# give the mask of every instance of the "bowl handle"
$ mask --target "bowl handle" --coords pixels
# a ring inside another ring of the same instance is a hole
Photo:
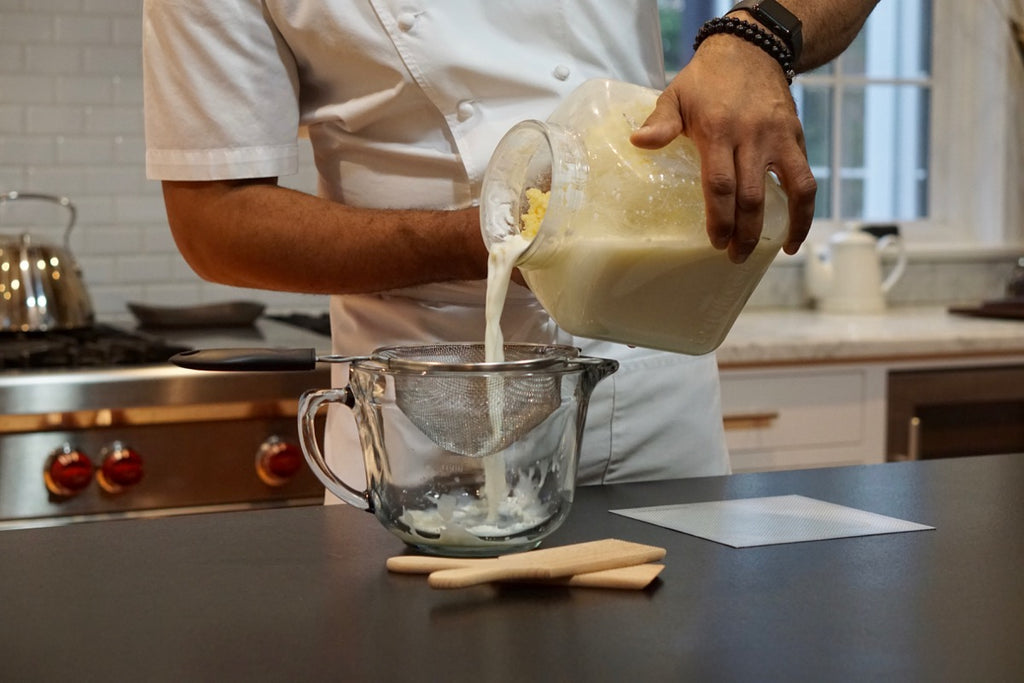
[[[360,509],[372,511],[372,507],[368,489],[357,489],[352,487],[331,470],[321,450],[316,436],[315,423],[316,414],[322,405],[332,403],[341,403],[352,409],[355,404],[354,396],[348,386],[343,389],[323,389],[306,391],[301,397],[298,412],[298,424],[300,445],[306,460],[314,474],[329,491],[346,502]]]

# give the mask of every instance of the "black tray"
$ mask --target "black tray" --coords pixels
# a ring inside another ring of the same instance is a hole
[[[947,308],[950,313],[980,317],[1024,320],[1024,298],[1007,298],[1001,299],[984,301],[975,306],[955,306]]]
[[[164,307],[130,302],[126,305],[142,327],[150,329],[188,328],[238,327],[251,326],[265,311],[265,304],[248,301],[232,301],[211,304],[181,307]]]

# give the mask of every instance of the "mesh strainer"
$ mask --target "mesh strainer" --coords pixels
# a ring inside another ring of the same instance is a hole
[[[316,356],[313,349],[209,349],[184,352],[170,359],[179,366],[202,370],[272,371],[312,369],[317,362],[352,363],[352,381],[372,382],[380,372],[394,377],[395,402],[406,417],[435,444],[451,452],[471,456],[484,456],[504,449],[543,422],[562,403],[562,379],[568,372],[584,375],[576,389],[585,398],[599,380],[618,369],[616,361],[580,356],[578,348],[563,345],[505,344],[503,362],[486,362],[483,343],[443,343],[427,345],[383,347],[366,356]],[[374,391],[370,385],[356,388]]]
[[[483,344],[438,344],[412,347],[393,347],[378,349],[371,360],[353,362],[357,372],[362,365],[384,365],[395,380],[395,402],[408,419],[434,443],[449,451],[470,456],[480,456],[503,450],[545,420],[561,403],[562,374],[578,370],[579,351],[571,346],[505,345],[505,362],[487,363]]]

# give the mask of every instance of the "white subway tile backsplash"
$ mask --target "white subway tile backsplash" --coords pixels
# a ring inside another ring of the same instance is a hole
[[[142,244],[141,233],[137,228],[122,226],[94,226],[90,231],[83,231],[81,237],[85,249],[88,253],[114,256],[122,256],[142,253]]]
[[[6,192],[12,190],[20,190],[27,186],[27,182],[25,179],[25,174],[20,170],[7,168],[0,166],[0,192]]]
[[[82,7],[84,11],[89,12],[100,13],[108,15],[128,15],[141,16],[141,7],[142,3],[138,0],[82,0]]]
[[[70,137],[61,136],[56,139],[57,155],[57,162],[62,165],[88,165],[93,166],[101,164],[111,164],[114,160],[114,147],[111,140],[106,138]]]
[[[51,201],[47,201],[36,198],[23,198],[17,201],[7,201],[0,204],[0,223],[8,230],[25,231],[39,236],[48,241],[61,240],[70,219],[70,214],[67,209]]]
[[[199,280],[199,278],[179,253],[177,258],[172,263],[172,276],[174,281],[181,281]]]
[[[25,51],[21,45],[8,43],[2,43],[0,46],[0,73],[18,73],[23,72],[25,68],[23,55]]]
[[[157,197],[160,197],[162,202],[162,186],[160,181],[146,179],[144,175],[144,166],[140,165],[140,170],[143,174],[143,184],[141,188],[141,194]]]
[[[0,159],[19,159],[28,164],[52,164],[56,162],[56,146],[55,141],[52,137],[30,136],[12,136],[0,137]]]
[[[77,12],[81,10],[81,0],[21,0],[22,7],[27,11],[49,14],[61,12]],[[17,0],[11,0],[13,5],[17,7]]]
[[[0,44],[35,44],[52,42],[54,35],[54,17],[44,13],[33,13],[12,11],[4,13],[0,22]]]
[[[120,224],[135,225],[151,223],[164,224],[166,217],[163,202],[159,198],[141,195],[134,196],[120,196],[115,199],[116,220]]]
[[[100,15],[95,16],[79,14],[56,15],[54,20],[55,34],[56,41],[62,44],[83,45],[99,45],[104,46],[112,43],[112,22],[110,18]]]
[[[73,199],[87,197],[87,173],[80,168],[72,167],[37,166],[24,166],[25,185],[20,189],[40,192],[66,195]]]
[[[115,16],[112,20],[112,42],[116,45],[132,45],[141,46],[142,41],[141,34],[141,16],[134,16],[121,17]]]
[[[109,77],[87,76],[61,76],[54,80],[55,94],[54,101],[65,106],[101,104],[109,104],[113,102],[115,85],[113,79]]]
[[[143,100],[143,80],[141,75],[134,76],[130,75],[119,75],[112,78],[113,89],[112,100],[114,104],[130,106],[137,108]]]
[[[55,87],[52,78],[42,75],[16,74],[0,74],[0,91],[3,103],[7,105],[16,104],[47,104],[55,101]]]
[[[14,105],[0,104],[0,136],[8,134],[19,134],[25,132],[24,117],[24,107],[19,105]]]
[[[85,121],[84,112],[79,108],[72,108],[56,105],[27,106],[23,131],[30,134],[59,134],[70,135],[79,134],[85,130]]]
[[[134,136],[123,136],[119,135],[114,138],[113,142],[115,154],[115,161],[121,163],[144,164],[145,160],[145,142],[144,137],[140,135]]]
[[[122,256],[117,259],[116,272],[118,282],[151,281],[170,281],[171,267],[169,258],[164,255],[143,255],[136,254],[127,256]]]
[[[142,111],[138,107],[93,105],[85,108],[85,131],[91,134],[107,134],[111,136],[122,135],[144,135],[144,123]]]
[[[82,271],[83,278],[91,292],[93,285],[106,284],[116,284],[116,259],[109,256],[82,255],[79,251],[74,251],[75,257]]]
[[[141,52],[139,46],[119,46],[115,47],[97,46],[88,46],[83,48],[83,72],[88,74],[131,75],[141,75]]]
[[[139,227],[143,232],[143,248],[146,253],[162,253],[174,255],[175,259],[172,268],[177,280],[182,273],[192,273],[190,269],[178,252],[171,233],[163,217],[161,220],[150,225],[143,225]],[[161,212],[163,211],[163,200],[156,200]]]
[[[90,194],[107,195],[122,197],[132,197],[141,193],[145,182],[144,174],[141,168],[124,165],[107,167],[98,172],[91,172],[86,179],[86,192]]]
[[[88,290],[97,316],[101,318],[122,315],[126,314],[126,304],[130,301],[144,301],[145,299],[140,286],[129,284],[104,284],[88,284]]]
[[[38,74],[79,74],[82,70],[82,52],[80,48],[72,46],[46,44],[44,45],[27,45],[24,49],[25,70]]]
[[[197,280],[195,282],[181,283],[156,283],[146,285],[143,289],[144,300],[155,305],[176,306],[186,305],[193,302],[198,303],[203,302],[202,293],[202,282]],[[127,290],[129,294],[121,301],[140,300],[128,298],[133,296],[138,298],[139,292]]]
[[[81,195],[76,197],[70,197],[77,209],[77,216],[75,232],[79,235],[90,232],[96,226],[110,225],[114,223],[114,197],[91,197],[87,195]]]

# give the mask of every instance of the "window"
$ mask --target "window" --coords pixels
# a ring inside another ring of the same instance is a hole
[[[929,146],[931,83],[931,0],[904,0],[879,4],[854,42],[834,61],[795,80],[793,94],[804,127],[810,161],[819,185],[816,209],[818,218],[832,220],[902,221],[926,219],[929,214]]]
[[[1019,240],[1024,232],[1021,198],[1022,163],[1020,110],[1024,94],[1024,52],[1019,57],[1011,36],[1009,17],[1024,15],[1023,0],[979,0],[967,3],[950,0],[900,0],[878,4],[855,42],[837,60],[796,78],[792,91],[805,131],[810,164],[819,184],[815,222],[837,226],[847,221],[897,222],[909,238],[927,237],[928,243],[991,245]],[[667,70],[676,71],[692,56],[691,40],[704,20],[727,12],[732,0],[659,0]]]

